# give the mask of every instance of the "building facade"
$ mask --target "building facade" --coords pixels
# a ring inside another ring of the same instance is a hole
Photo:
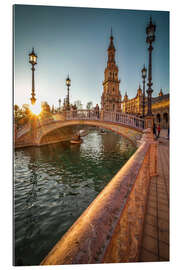
[[[137,93],[135,97],[131,99],[128,98],[127,91],[125,94],[124,98],[122,102],[122,112],[130,114],[134,114],[138,116],[140,116],[142,113],[142,105],[143,99],[142,90],[140,86],[140,84],[138,90],[137,88]]]
[[[169,94],[163,94],[162,88],[157,97],[152,97],[152,111],[156,125],[160,123],[161,128],[167,128],[169,125]],[[137,93],[135,97],[131,99],[128,98],[127,91],[125,94],[124,98],[122,102],[122,112],[139,116],[140,117],[142,116],[143,96],[141,88],[139,87]],[[148,110],[147,101],[147,96],[145,99],[145,116],[147,113],[147,108]]]
[[[115,58],[115,49],[113,41],[112,31],[111,30],[110,43],[108,49],[108,58],[107,65],[104,72],[103,91],[101,98],[101,109],[105,111],[112,111],[121,112],[121,96],[119,88],[120,82],[118,78],[118,66],[116,65]]]
[[[152,112],[154,116],[154,119],[156,124],[160,123],[160,126],[163,128],[168,128],[169,126],[169,105],[170,103],[169,98],[169,94],[163,94],[161,89],[158,97],[156,97],[152,98]]]

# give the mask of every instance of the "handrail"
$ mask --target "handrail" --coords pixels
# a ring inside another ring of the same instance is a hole
[[[28,123],[24,125],[24,126],[17,130],[17,138],[18,138],[25,134],[25,133],[29,131],[30,127],[30,123],[28,121]]]
[[[145,129],[144,128],[144,119],[134,116],[118,112],[102,111],[101,112],[94,110],[80,110],[74,111],[76,110],[72,111],[68,111],[64,112],[67,121],[68,120],[95,120],[111,122],[124,124],[125,125],[137,128],[141,130]]]

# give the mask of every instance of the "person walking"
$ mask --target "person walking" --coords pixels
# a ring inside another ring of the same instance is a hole
[[[159,123],[157,129],[158,133],[157,138],[159,138],[161,129],[160,126],[160,125]]]
[[[153,133],[156,138],[156,125],[154,121],[153,126]]]

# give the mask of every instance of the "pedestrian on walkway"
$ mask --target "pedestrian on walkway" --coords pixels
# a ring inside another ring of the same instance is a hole
[[[153,133],[156,138],[156,125],[154,121],[153,126]]]
[[[161,129],[160,126],[160,125],[159,123],[157,129],[158,133],[157,138],[159,138]]]

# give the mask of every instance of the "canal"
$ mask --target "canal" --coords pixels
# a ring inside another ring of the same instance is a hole
[[[91,130],[87,136],[83,138],[83,143],[80,145],[72,145],[67,142],[59,143],[38,147],[32,147],[21,149],[17,149],[14,153],[14,248],[15,252],[14,257],[14,265],[39,265],[42,260],[57,242],[100,192],[136,150],[134,146],[121,136],[111,132],[106,132],[102,134],[97,130]]]

